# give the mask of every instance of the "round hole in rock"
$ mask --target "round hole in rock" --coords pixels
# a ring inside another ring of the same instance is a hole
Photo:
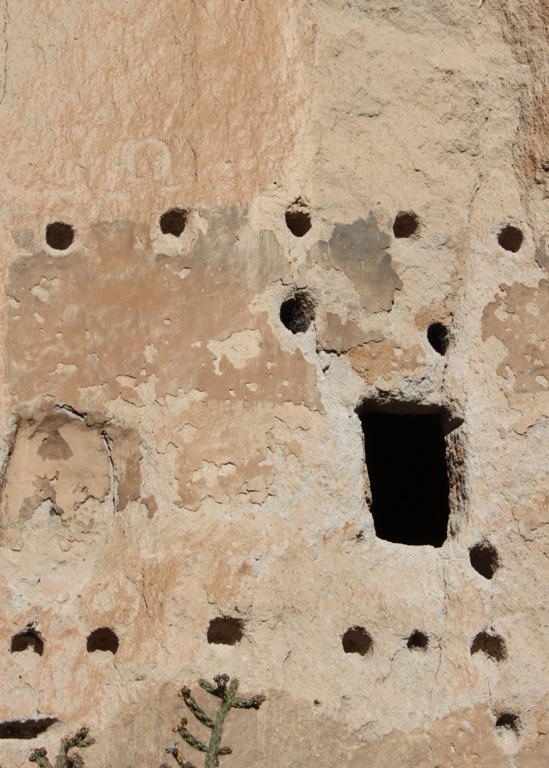
[[[511,225],[507,225],[501,229],[498,235],[498,242],[501,247],[506,250],[515,253],[520,249],[523,241],[523,234],[521,230],[516,227]]]
[[[75,230],[71,225],[60,221],[50,223],[46,227],[46,232],[45,239],[49,247],[56,250],[66,250],[73,244],[75,237]]]
[[[244,621],[239,618],[222,616],[214,618],[210,622],[207,633],[207,639],[209,644],[237,645],[242,640],[244,627]]]
[[[107,627],[101,627],[91,632],[87,639],[87,649],[88,653],[93,653],[98,651],[105,652],[109,652],[114,655],[118,651],[119,645],[119,640],[115,632],[111,629]]]
[[[480,652],[484,653],[487,657],[497,662],[504,660],[507,656],[506,646],[504,640],[498,635],[482,631],[476,635],[471,645],[470,651],[472,655]]]
[[[482,541],[471,548],[469,552],[470,561],[473,568],[481,575],[488,580],[492,578],[496,572],[499,566],[499,558],[496,550],[488,541]]]
[[[373,643],[372,639],[368,632],[362,627],[355,625],[346,630],[342,637],[342,645],[345,653],[357,653],[362,656],[364,656],[371,651]]]
[[[414,630],[409,637],[407,641],[407,649],[420,650],[424,651],[427,649],[429,642],[428,636],[424,633],[418,630]]]
[[[175,237],[179,237],[185,229],[187,222],[189,213],[186,209],[180,208],[171,208],[161,215],[159,221],[160,229],[163,234],[170,234]]]
[[[395,218],[393,225],[393,233],[396,238],[409,238],[417,233],[419,226],[419,219],[415,213],[411,212],[399,212]]]
[[[294,334],[306,332],[314,319],[315,313],[314,303],[310,294],[305,291],[297,291],[290,297],[282,302],[280,309],[280,319],[284,326]]]
[[[448,350],[449,342],[449,335],[447,327],[441,323],[436,322],[429,325],[427,331],[427,338],[431,346],[439,355],[444,356]]]
[[[28,627],[23,630],[12,637],[10,649],[11,653],[16,653],[23,652],[29,649],[42,657],[44,650],[44,641],[41,635],[32,627]]]
[[[496,729],[500,729],[503,731],[511,731],[518,735],[521,725],[519,716],[511,711],[505,711],[498,716],[495,723]]]
[[[301,201],[297,201],[293,205],[288,208],[285,215],[286,224],[291,233],[296,237],[302,237],[306,235],[311,228],[312,224],[310,213]]]

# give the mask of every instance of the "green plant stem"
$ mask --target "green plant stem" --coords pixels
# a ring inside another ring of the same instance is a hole
[[[69,751],[75,747],[85,748],[94,744],[95,740],[92,738],[87,738],[88,728],[82,728],[72,737],[66,737],[62,738],[60,748],[55,763],[55,768],[83,768],[84,762],[81,756],[77,754],[68,755]],[[43,748],[37,748],[31,752],[28,758],[30,762],[34,762],[38,764],[39,768],[53,768],[47,756],[47,751]]]
[[[46,754],[45,750],[35,749],[29,756],[29,760],[38,764],[39,768],[53,768]]]
[[[218,757],[221,739],[223,725],[230,708],[230,704],[225,698],[219,706],[216,716],[214,728],[208,745],[208,750],[205,762],[205,768],[215,768],[219,763]]]
[[[248,699],[237,697],[238,683],[237,679],[230,680],[228,675],[223,674],[214,676],[215,686],[203,678],[198,681],[203,690],[221,700],[216,713],[215,720],[212,720],[198,704],[187,687],[181,689],[179,694],[196,719],[212,731],[209,742],[207,746],[191,734],[186,727],[188,723],[186,718],[182,719],[178,725],[173,728],[187,744],[198,751],[206,753],[205,762],[205,768],[217,768],[220,756],[227,755],[232,752],[231,747],[221,747],[221,740],[224,722],[231,708],[258,709],[264,700],[264,695],[256,695]],[[179,768],[194,768],[191,763],[186,762],[183,757],[179,755],[177,744],[165,748],[167,752],[172,754],[178,764]],[[40,768],[51,768],[51,766],[40,766]],[[62,765],[55,768],[63,768]]]

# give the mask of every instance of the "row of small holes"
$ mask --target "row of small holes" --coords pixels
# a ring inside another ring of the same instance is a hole
[[[394,237],[398,239],[409,239],[418,233],[420,222],[418,215],[411,211],[402,211],[397,214],[394,220],[392,229]],[[302,237],[310,230],[312,225],[310,213],[306,211],[289,208],[286,212],[285,218],[287,227],[294,236]],[[512,225],[505,225],[498,234],[498,243],[503,249],[515,253],[520,249],[523,241],[523,234],[520,229]]]
[[[218,617],[210,621],[207,637],[209,643],[231,645],[239,643],[243,636],[244,623],[242,619],[231,617]],[[471,655],[481,651],[491,659],[497,662],[504,660],[507,656],[505,643],[501,637],[482,631],[474,638],[470,649]],[[373,640],[364,627],[352,626],[342,635],[342,645],[345,653],[357,653],[363,657],[372,650]],[[87,638],[87,651],[91,653],[98,651],[116,653],[119,646],[119,639],[112,629],[103,627],[93,631]],[[30,627],[12,637],[11,652],[21,652],[30,648],[42,657],[44,649],[44,640],[37,631]],[[511,711],[505,711],[497,717],[495,725],[497,729],[513,731],[517,736],[521,727],[520,717]],[[409,636],[406,644],[408,649],[413,650],[426,651],[429,643],[428,635],[415,629]],[[321,703],[315,700],[315,704]]]
[[[494,661],[499,662],[507,658],[506,646],[504,640],[498,635],[482,631],[476,635],[471,645],[470,650],[471,655],[481,652]],[[371,651],[373,644],[372,638],[364,628],[356,625],[346,630],[342,637],[342,645],[345,653],[355,653],[364,656]],[[414,630],[409,636],[406,644],[408,649],[425,651],[430,643],[427,635],[419,630]]]
[[[243,636],[244,623],[241,619],[230,617],[219,617],[212,619],[208,627],[207,638],[209,643],[232,645],[238,644]],[[29,649],[42,657],[44,650],[44,639],[37,630],[32,627],[28,627],[12,637],[10,649],[11,653],[23,652]],[[87,639],[86,644],[87,652],[92,653],[98,651],[109,652],[114,654],[118,651],[119,643],[117,635],[111,628],[102,627],[91,632]]]
[[[45,239],[48,246],[54,250],[65,251],[73,244],[76,235],[74,227],[67,223],[60,221],[56,221],[46,225]],[[159,220],[159,226],[162,233],[171,235],[175,237],[180,237],[186,227],[189,211],[182,208],[172,208],[163,213]]]
[[[393,233],[396,239],[406,239],[414,236],[419,230],[420,222],[417,214],[411,211],[402,211],[397,214],[393,223]],[[306,211],[289,208],[286,212],[285,218],[287,227],[294,236],[302,237],[310,230],[312,225],[310,213]],[[515,253],[520,249],[523,241],[523,235],[520,229],[511,225],[505,225],[498,234],[498,243],[503,249]]]
[[[237,645],[243,637],[244,623],[242,619],[231,617],[217,617],[210,622],[207,634],[208,644]],[[507,659],[505,642],[500,636],[483,631],[474,638],[470,651],[472,655],[479,652],[498,662]],[[363,657],[372,649],[373,641],[368,632],[362,627],[355,625],[346,630],[342,637],[342,645],[345,653],[357,653]],[[119,639],[112,629],[104,627],[93,631],[87,638],[87,651],[90,653],[98,651],[116,653],[119,646]],[[42,657],[44,650],[44,640],[34,628],[28,628],[12,637],[11,653],[23,652],[29,648]],[[414,630],[407,639],[408,649],[426,650],[429,643],[428,635],[418,630]]]
[[[111,629],[107,627],[102,627],[91,632],[87,639],[86,644],[87,652],[92,653],[98,651],[109,652],[113,654],[117,652],[119,645],[119,641],[115,632]],[[23,630],[12,637],[10,648],[10,653],[16,653],[23,652],[29,649],[41,656],[43,655],[44,649],[44,640],[40,634],[32,627],[28,627]]]
[[[214,644],[236,645],[243,637],[244,623],[242,619],[231,617],[218,617],[211,620],[207,633],[208,642]],[[488,541],[482,541],[471,548],[469,552],[471,566],[481,575],[488,580],[492,579],[499,566],[499,557],[495,548]],[[483,631],[476,636],[471,646],[471,655],[480,651],[497,662],[506,658],[506,646],[501,637]],[[87,651],[91,653],[98,651],[116,653],[120,643],[115,632],[107,627],[102,627],[91,632],[87,639]],[[372,638],[363,627],[353,626],[346,631],[341,640],[346,653],[358,653],[364,656],[372,647]],[[12,637],[10,651],[16,653],[30,649],[42,657],[44,650],[44,639],[33,627],[28,627]],[[406,647],[425,650],[428,645],[428,636],[416,629],[408,639]]]
[[[45,238],[48,245],[55,250],[67,250],[75,240],[75,231],[73,226],[61,221],[56,221],[47,225]],[[177,238],[184,232],[188,220],[189,210],[182,208],[171,208],[161,215],[159,219],[159,226],[162,233],[171,235]],[[396,239],[410,238],[418,232],[420,222],[416,214],[412,212],[399,212],[395,218],[393,225],[393,233]],[[309,211],[287,209],[285,216],[286,224],[291,233],[296,237],[302,237],[311,229],[312,223]],[[505,225],[498,234],[498,243],[503,249],[515,253],[520,249],[523,241],[523,235],[520,229],[511,225]]]

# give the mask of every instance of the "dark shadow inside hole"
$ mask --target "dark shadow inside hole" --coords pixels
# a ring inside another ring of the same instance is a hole
[[[472,643],[470,651],[472,655],[479,652],[483,653],[488,657],[498,662],[506,659],[507,654],[504,639],[497,635],[493,635],[484,631],[477,634]]]
[[[507,225],[498,233],[498,242],[501,247],[506,250],[515,253],[520,249],[523,241],[523,234],[520,229],[511,225]]]
[[[207,637],[208,643],[215,644],[234,645],[238,643],[242,640],[244,627],[244,622],[241,618],[227,617],[216,617],[210,621],[207,633]]]
[[[28,648],[40,656],[42,656],[44,651],[44,641],[41,635],[33,627],[28,627],[12,637],[10,649],[11,653],[25,652]]]
[[[371,637],[367,631],[362,627],[355,625],[346,630],[342,637],[342,645],[345,653],[357,653],[362,656],[364,656],[371,650],[373,642]]]
[[[371,411],[360,414],[364,437],[365,457],[370,482],[372,503],[371,508],[376,535],[380,538],[394,543],[440,547],[446,539],[449,515],[449,490],[444,435],[438,413],[406,414]]]
[[[518,735],[520,728],[520,718],[515,713],[511,712],[504,712],[497,717],[496,724],[496,728],[500,729],[499,728],[512,731]]]
[[[469,556],[472,567],[481,575],[488,580],[492,579],[499,566],[499,558],[496,549],[486,540],[475,545],[470,549]]]
[[[101,627],[91,632],[87,639],[87,649],[88,653],[91,653],[99,651],[104,652],[109,652],[114,655],[118,651],[119,645],[119,640],[116,634],[111,628],[105,627]]]
[[[429,642],[428,637],[426,634],[418,630],[413,631],[407,641],[407,648],[411,649],[422,650],[426,650]]]
[[[413,236],[418,231],[419,225],[419,220],[416,214],[412,212],[399,212],[395,218],[393,225],[393,233],[396,238],[408,238]]]
[[[437,322],[430,324],[427,330],[427,339],[434,350],[440,355],[444,356],[448,350],[449,342],[449,333],[447,327],[441,323]]]
[[[298,237],[302,237],[308,233],[312,225],[310,213],[305,210],[294,210],[290,208],[286,211],[285,218],[287,227],[294,236]]]
[[[0,722],[0,739],[32,739],[42,734],[51,726],[58,722],[57,718],[49,717],[34,719],[25,719]]]
[[[282,324],[294,334],[306,332],[314,318],[315,313],[314,303],[310,294],[305,291],[297,291],[293,296],[282,302],[280,309],[280,317]]]
[[[52,249],[59,250],[67,250],[74,241],[75,233],[74,228],[70,225],[64,222],[57,221],[47,225],[46,230],[46,242]]]
[[[188,211],[181,208],[172,208],[161,215],[159,222],[160,228],[163,234],[170,234],[175,237],[179,237],[185,229],[188,217]]]

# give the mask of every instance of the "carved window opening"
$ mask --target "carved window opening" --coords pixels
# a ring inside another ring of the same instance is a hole
[[[446,454],[445,434],[439,412],[427,409],[407,410],[406,404],[395,404],[383,410],[373,407],[362,409],[359,413],[363,430],[366,465],[370,483],[371,509],[377,537],[390,542],[415,546],[426,545],[441,547],[448,536],[450,509],[449,493],[450,488]]]

